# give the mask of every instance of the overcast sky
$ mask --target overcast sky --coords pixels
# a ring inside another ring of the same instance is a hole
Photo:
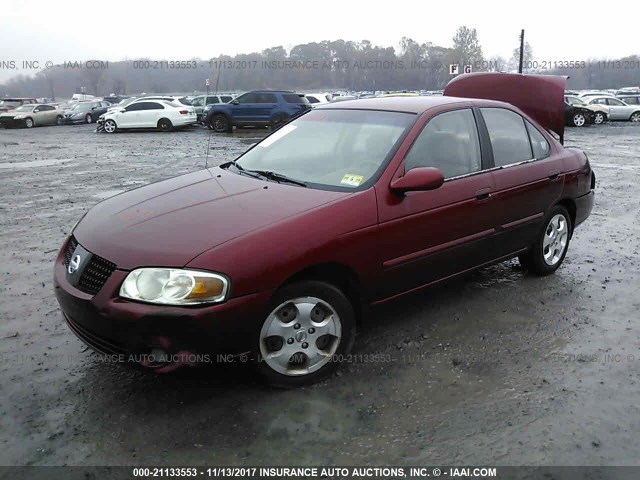
[[[23,71],[2,68],[2,61],[15,61],[19,64],[24,60],[50,61],[57,63],[95,58],[113,61],[143,57],[172,60],[187,60],[193,57],[206,59],[223,54],[249,53],[280,45],[288,49],[300,43],[340,39],[358,41],[366,39],[377,45],[397,47],[401,38],[406,35],[421,43],[430,41],[440,46],[451,46],[456,29],[463,24],[476,29],[486,58],[496,55],[508,58],[517,46],[520,29],[524,28],[536,60],[556,61],[585,60],[589,58],[615,58],[640,53],[640,43],[637,36],[639,20],[626,20],[631,17],[640,18],[640,1],[616,1],[612,11],[605,5],[596,8],[583,1],[539,0],[535,2],[480,1],[404,2],[325,0],[318,2],[289,1],[271,2],[264,1],[224,2],[192,0],[168,1],[126,0],[93,1],[3,0],[0,6],[0,82]],[[611,13],[611,19],[602,18],[602,13]],[[594,8],[600,13],[595,16],[588,12]]]

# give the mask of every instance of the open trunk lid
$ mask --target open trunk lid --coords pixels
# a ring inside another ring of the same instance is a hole
[[[561,144],[563,142],[565,121],[564,116],[564,94],[567,76],[490,72],[480,72],[461,75],[451,80],[444,89],[444,96],[485,99],[501,101],[514,105],[531,117],[544,128],[559,135]]]

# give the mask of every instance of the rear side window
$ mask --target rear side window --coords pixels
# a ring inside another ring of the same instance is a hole
[[[220,103],[218,97],[214,96],[210,96],[212,97],[207,97],[206,102],[207,105],[211,104],[215,104]]]
[[[233,100],[233,97],[229,96],[221,96],[220,98],[223,103],[227,103]]]
[[[310,96],[306,96],[307,100],[310,104],[319,103],[319,100],[317,98]]]
[[[418,167],[434,167],[439,169],[445,178],[449,178],[476,172],[481,170],[481,159],[479,139],[474,115],[470,109],[462,109],[440,114],[431,119],[424,128],[412,146],[405,158],[405,171]]]
[[[277,99],[275,95],[266,93],[260,93],[262,94],[258,94],[258,98],[257,103],[277,103]]]
[[[534,158],[539,159],[545,158],[550,155],[550,146],[546,139],[538,129],[529,122],[525,121],[527,129],[529,133],[531,141],[531,145],[533,153]]]
[[[283,94],[283,96],[284,100],[288,103],[297,104],[304,104],[309,102],[309,100],[304,97],[297,94]]]
[[[528,133],[523,118],[514,112],[501,108],[480,108],[487,127],[492,147],[495,167],[500,167],[532,159],[533,155]]]

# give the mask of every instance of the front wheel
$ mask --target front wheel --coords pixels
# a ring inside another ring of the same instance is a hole
[[[32,118],[27,118],[26,120],[25,118],[24,124],[26,128],[30,128],[34,127],[34,122]]]
[[[257,370],[267,383],[274,386],[289,388],[315,383],[325,378],[337,369],[351,349],[355,338],[355,316],[353,306],[346,296],[337,288],[324,282],[314,281],[304,281],[283,287],[273,298],[266,317],[257,336],[257,351],[260,355],[254,360]]]
[[[634,123],[640,122],[640,112],[635,112],[631,115],[630,120],[632,122],[636,122]]]
[[[232,130],[232,126],[230,123],[228,118],[224,115],[220,114],[217,114],[212,117],[211,122],[211,126],[215,132],[222,133],[230,133]]]
[[[606,120],[606,115],[602,112],[596,112],[594,118],[594,124],[598,125],[604,123]]]
[[[556,205],[545,218],[544,229],[539,233],[538,237],[529,251],[519,257],[520,264],[531,272],[538,275],[547,275],[557,270],[564,260],[568,249],[572,231],[571,217],[564,206]]]
[[[573,125],[576,127],[581,127],[585,125],[586,123],[586,119],[584,115],[580,113],[576,114],[574,114],[573,119]]]
[[[93,122],[93,118],[92,118],[91,114],[87,114],[85,118],[85,123],[90,124]]]
[[[58,126],[62,125],[63,117],[60,115],[59,114],[56,118],[56,125]]]
[[[105,132],[108,133],[115,133],[117,130],[117,126],[114,120],[109,119],[104,122],[104,126],[103,127]]]

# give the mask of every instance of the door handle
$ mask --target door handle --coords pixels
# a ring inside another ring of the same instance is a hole
[[[491,189],[489,188],[483,188],[485,189],[481,189],[476,192],[476,200],[480,201],[487,200],[491,197]]]
[[[558,170],[552,170],[554,171],[550,171],[549,174],[548,178],[551,180],[554,180],[558,178],[559,176],[560,171]]]

